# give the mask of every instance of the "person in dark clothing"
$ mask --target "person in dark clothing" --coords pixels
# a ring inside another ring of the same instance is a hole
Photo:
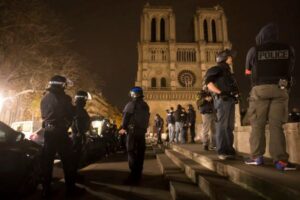
[[[155,119],[155,125],[157,132],[157,142],[158,144],[162,144],[161,133],[162,135],[163,127],[164,123],[163,120],[159,114],[156,114]]]
[[[196,117],[196,113],[193,106],[190,104],[189,103],[188,108],[187,119],[190,130],[191,139],[191,143],[195,143],[194,139],[195,137],[195,127]]]
[[[74,164],[76,169],[78,169],[83,147],[85,143],[86,139],[86,133],[90,128],[90,118],[87,112],[84,108],[88,99],[88,93],[84,91],[78,91],[75,96],[75,118],[74,116],[72,127],[71,125],[72,131],[73,148],[74,152]]]
[[[200,93],[197,101],[197,105],[202,117],[202,129],[201,134],[202,132],[202,137],[203,149],[207,151],[210,149],[210,150],[214,150],[216,148],[215,133],[215,114],[213,100],[212,96],[205,86],[204,88]]]
[[[234,142],[233,133],[234,125],[235,111],[236,95],[238,94],[237,85],[234,77],[231,71],[230,64],[231,66],[234,54],[231,50],[226,49],[218,54],[216,58],[217,65],[209,69],[208,70],[205,76],[205,83],[210,91],[213,95],[214,99],[214,106],[216,110],[217,119],[216,126],[216,144],[218,156],[219,159],[224,160],[228,158],[234,158],[235,154],[235,150],[233,147],[233,140]]]
[[[252,130],[249,141],[250,141],[250,145],[251,157],[245,161],[246,164],[253,165],[260,165],[264,164],[263,156],[265,152],[266,143],[265,134],[265,127],[268,121],[270,133],[270,143],[269,148],[270,154],[275,163],[275,167],[279,170],[295,170],[296,166],[288,161],[289,156],[286,150],[286,141],[282,125],[288,121],[288,102],[289,98],[288,89],[291,86],[293,73],[294,73],[295,57],[294,49],[289,45],[278,42],[278,29],[277,25],[270,23],[263,27],[258,34],[256,38],[256,46],[251,48],[248,52],[246,60],[246,65],[245,74],[251,76],[251,80],[252,88],[250,94],[248,114]]]
[[[179,104],[178,103],[176,111],[174,112],[175,126],[175,142],[178,143],[179,141],[179,137],[181,137],[183,130],[183,122],[182,117],[183,115],[182,110],[182,106]]]
[[[128,178],[125,182],[125,184],[137,184],[141,181],[144,160],[145,148],[146,148],[145,141],[145,135],[147,131],[150,116],[148,104],[143,100],[143,92],[142,88],[138,87],[133,87],[130,91],[130,96],[132,99],[125,107],[123,111],[123,117],[121,129],[118,134],[123,134],[127,133],[127,139],[126,144],[128,155],[128,161],[131,172]]]
[[[181,121],[183,125],[182,130],[180,137],[181,144],[185,144],[187,140],[188,124],[188,118],[187,113],[185,109],[186,108],[182,108]]]
[[[66,189],[67,195],[76,195],[81,194],[83,190],[75,186],[76,170],[73,164],[73,157],[72,144],[70,139],[69,139],[67,131],[71,124],[74,116],[74,109],[71,97],[65,94],[64,90],[66,86],[66,78],[61,76],[55,75],[57,76],[52,77],[49,83],[50,87],[48,88],[46,93],[43,97],[40,105],[41,111],[41,115],[43,120],[44,136],[44,143],[42,155],[43,189],[42,193],[43,197],[47,197],[51,196],[51,186],[53,165],[55,154],[58,153],[62,161],[65,178]]]
[[[174,142],[175,125],[174,111],[173,107],[171,107],[170,110],[167,110],[167,116],[166,121],[168,129],[169,135],[169,142],[172,143]]]

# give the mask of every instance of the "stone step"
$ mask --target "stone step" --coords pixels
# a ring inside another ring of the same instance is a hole
[[[225,177],[228,177],[229,180],[251,191],[255,192],[261,196],[267,199],[279,199],[300,200],[300,175],[299,171],[290,171],[282,172],[275,169],[271,161],[269,161],[263,166],[249,166],[244,164],[242,156],[237,156],[236,160],[228,160],[222,161],[217,158],[216,152],[210,151],[204,151],[201,145],[197,144],[188,144],[184,145],[171,145],[172,150],[176,151],[200,164],[201,165]]]
[[[164,154],[157,154],[157,160],[161,170],[164,176],[170,183],[170,192],[173,200],[196,200],[194,199],[201,200],[205,200],[209,199],[204,193],[200,191],[196,184],[193,183],[175,163],[174,164],[170,158],[169,158]]]
[[[195,183],[198,184],[199,188],[211,199],[222,200],[226,199],[237,200],[241,199],[246,200],[260,200],[265,199],[233,183],[226,178],[202,166],[198,163],[194,161],[179,153],[172,150],[166,150],[165,152],[168,157],[183,170],[188,177]]]
[[[152,145],[153,151],[155,154],[159,154],[164,153],[164,148],[160,148],[162,147],[156,144],[154,144]]]

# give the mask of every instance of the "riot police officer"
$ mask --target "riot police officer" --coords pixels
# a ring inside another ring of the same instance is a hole
[[[228,158],[233,158],[235,154],[235,150],[233,147],[233,142],[234,140],[233,135],[235,112],[235,105],[236,101],[237,87],[236,82],[231,71],[230,65],[232,64],[233,57],[235,53],[228,49],[218,53],[216,58],[217,66],[212,67],[208,70],[206,74],[205,83],[210,91],[212,92],[214,99],[214,104],[216,111],[217,118],[216,127],[216,144],[218,156],[219,159],[224,160]]]
[[[75,96],[75,116],[73,120],[72,129],[73,148],[74,154],[74,164],[76,169],[78,169],[80,160],[81,159],[82,149],[86,140],[86,136],[85,134],[90,128],[90,118],[87,112],[84,108],[88,99],[88,93],[85,91],[78,91]],[[83,177],[78,176],[80,177],[79,179]]]
[[[45,131],[44,136],[44,143],[42,159],[43,181],[43,190],[42,194],[45,198],[51,195],[51,185],[53,165],[55,154],[58,153],[62,161],[65,178],[66,189],[67,195],[76,195],[82,192],[82,190],[76,187],[75,184],[76,171],[73,165],[73,156],[71,140],[69,139],[67,131],[71,124],[72,120],[74,116],[74,108],[72,104],[72,99],[64,92],[67,82],[66,78],[62,76],[56,75],[51,78],[49,83],[49,87],[41,101],[41,114],[43,121],[43,127]]]
[[[130,91],[130,97],[132,98],[130,102],[126,105],[123,111],[123,118],[121,127],[122,127],[119,133],[123,134],[127,133],[126,148],[127,146],[129,168],[131,172],[128,178],[125,182],[125,184],[138,184],[141,178],[142,174],[144,160],[145,148],[146,148],[145,141],[145,134],[146,134],[149,121],[149,107],[147,103],[143,99],[143,92],[142,88],[138,87],[133,87]]]
[[[288,116],[288,102],[289,98],[288,91],[288,87],[290,87],[295,61],[294,49],[289,45],[278,42],[278,27],[274,24],[270,23],[261,29],[256,38],[256,46],[251,48],[248,52],[246,60],[246,75],[251,75],[252,88],[250,94],[248,114],[252,128],[250,139],[250,144],[251,158],[245,161],[246,164],[257,165],[261,165],[264,163],[263,156],[265,152],[266,143],[265,134],[265,125],[269,122],[270,136],[270,140],[269,151],[275,163],[275,167],[280,170],[295,170],[296,166],[288,162],[289,155],[286,151],[286,143],[282,125],[287,122]]]

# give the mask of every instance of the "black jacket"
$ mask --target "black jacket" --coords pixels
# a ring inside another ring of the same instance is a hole
[[[191,124],[195,123],[196,119],[196,114],[194,109],[188,109],[187,115],[187,119],[188,123],[192,123]]]
[[[166,120],[167,124],[175,124],[174,112],[171,112],[167,113],[167,115]]]
[[[72,126],[72,133],[75,135],[82,135],[87,132],[90,128],[90,118],[87,112],[84,108],[80,106],[76,106],[76,111],[74,119]]]
[[[50,124],[54,126],[67,128],[71,125],[74,115],[74,106],[72,105],[72,101],[71,97],[66,94],[65,93],[63,89],[57,88],[49,88],[48,90],[42,99],[40,104],[41,114],[43,121],[43,125],[45,125]]]
[[[175,122],[182,122],[183,120],[182,119],[182,115],[183,113],[181,109],[177,109],[174,113],[174,116]]]
[[[128,102],[123,111],[122,129],[123,128],[127,130],[129,125],[133,125],[138,128],[145,129],[147,129],[149,121],[150,114],[149,111],[149,107],[147,103],[142,99],[144,98],[136,98]]]
[[[279,46],[285,45],[278,42],[279,37],[278,36],[278,27],[274,24],[270,23],[262,28],[256,37],[256,46],[249,49],[246,59],[246,67],[245,74],[247,75],[251,75],[251,81],[253,86],[261,83],[256,83],[260,81],[257,80],[257,69],[258,63],[257,56],[257,49],[262,47],[265,48],[269,48],[273,46],[276,48],[279,44]],[[282,66],[288,70],[288,76],[290,76],[286,78],[290,79],[293,75],[294,73],[295,59],[295,55],[294,48],[290,46],[286,45],[289,52],[289,62],[287,66]],[[276,69],[280,69],[276,66],[272,67],[271,66],[270,74],[270,75],[272,79],[272,75],[271,73],[275,73],[276,75]],[[277,61],[281,63],[282,59],[275,59],[272,61],[276,64]],[[275,80],[276,81],[270,84],[273,84],[279,81]]]
[[[158,128],[163,128],[163,123],[164,125],[163,119],[160,117],[159,117],[155,119],[155,127]]]
[[[227,63],[218,63],[218,65],[210,68],[207,71],[205,77],[205,84],[212,82],[222,91],[231,92],[236,92],[238,91],[238,87],[237,86],[236,81],[230,67]]]

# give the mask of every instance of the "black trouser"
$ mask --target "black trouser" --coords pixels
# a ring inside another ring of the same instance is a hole
[[[217,112],[216,133],[216,145],[218,154],[233,155],[235,154],[235,150],[233,147],[234,137],[233,132],[234,128],[235,112],[235,99],[233,98],[224,99],[220,98],[215,98],[214,101],[214,105]]]
[[[127,136],[127,141],[126,143],[127,147],[128,157],[129,169],[130,167],[132,177],[135,178],[139,179],[141,177],[143,168],[144,158],[146,146],[145,143],[145,137],[146,129],[141,129],[135,128],[135,130],[133,131],[129,131],[129,132]]]
[[[83,137],[84,136],[74,136],[73,139],[73,144],[74,160],[74,166],[76,170],[79,168],[80,161],[81,159],[83,146],[83,142],[85,141]]]
[[[63,128],[58,128],[52,127],[50,128],[46,128],[44,137],[45,137],[44,147],[43,148],[42,160],[43,180],[43,185],[44,189],[49,189],[52,179],[53,164],[56,153],[58,153],[61,159],[63,166],[64,173],[67,189],[72,189],[75,184],[76,170],[73,164],[73,157],[72,144],[70,139],[67,134],[67,130]]]
[[[190,123],[190,130],[191,138],[191,142],[194,142],[195,134],[195,122],[191,122],[193,123]]]
[[[158,131],[157,134],[158,140],[157,141],[158,143],[162,143],[161,135],[162,131],[162,128],[158,127],[157,130]]]

